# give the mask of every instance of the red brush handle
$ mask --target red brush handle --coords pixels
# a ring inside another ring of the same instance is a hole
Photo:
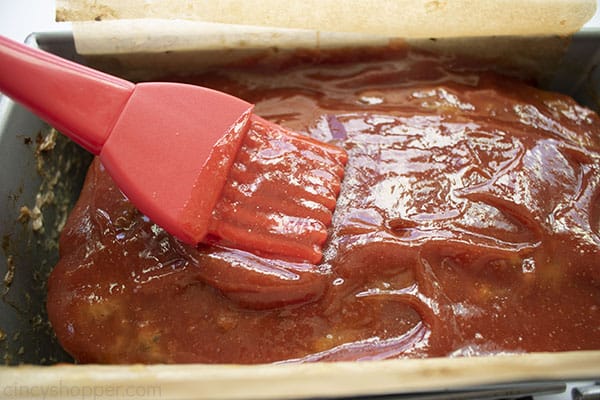
[[[40,117],[94,154],[99,153],[111,130],[134,89],[133,83],[91,69],[75,63],[0,36],[0,91],[27,107]]]

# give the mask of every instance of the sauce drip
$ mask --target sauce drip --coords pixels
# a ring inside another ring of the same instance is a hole
[[[564,95],[541,91],[517,81],[468,68],[452,69],[435,57],[411,52],[395,60],[289,66],[278,71],[232,69],[198,77],[195,82],[229,92],[256,104],[255,113],[272,122],[344,148],[349,158],[321,263],[295,262],[232,248],[224,241],[194,248],[176,241],[141,214],[121,195],[97,160],[92,165],[80,198],[61,236],[61,257],[49,280],[48,303],[49,317],[61,343],[78,361],[108,363],[164,362],[241,363],[379,359],[401,357],[456,356],[521,352],[600,349],[600,118]],[[243,144],[255,149],[261,123],[255,122]],[[293,201],[274,187],[273,203]],[[281,150],[277,141],[267,141],[272,151]],[[265,179],[266,185],[286,176]],[[213,215],[229,212],[224,206]],[[322,170],[336,175],[335,168]]]

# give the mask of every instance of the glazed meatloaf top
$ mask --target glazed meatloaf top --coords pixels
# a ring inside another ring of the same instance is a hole
[[[255,113],[286,128],[344,148],[349,158],[321,263],[279,259],[266,253],[240,250],[217,241],[195,247],[182,244],[138,212],[119,191],[97,160],[92,163],[80,198],[65,227],[60,240],[61,257],[49,280],[48,315],[62,345],[80,362],[121,363],[253,363],[287,361],[353,360],[589,349],[600,349],[600,120],[596,114],[563,95],[543,91],[513,79],[457,65],[454,60],[408,51],[395,58],[314,63],[297,62],[271,68],[233,68],[195,77],[194,82],[234,94],[256,104]],[[235,163],[227,184],[242,197],[260,195],[272,202],[298,202],[278,190],[277,182],[296,179],[293,175],[275,172],[247,182],[239,172],[292,156],[297,149],[288,140],[262,140],[259,119],[255,119],[243,145],[253,156]],[[269,209],[255,204],[246,212],[268,214]],[[302,157],[320,157],[309,152]]]

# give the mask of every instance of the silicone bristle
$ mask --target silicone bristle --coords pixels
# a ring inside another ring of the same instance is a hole
[[[322,257],[322,248],[327,239],[328,233],[340,188],[347,156],[344,150],[291,132],[253,115],[251,127],[236,158],[221,196],[215,207],[209,232],[222,243],[250,251],[296,261],[318,263]]]

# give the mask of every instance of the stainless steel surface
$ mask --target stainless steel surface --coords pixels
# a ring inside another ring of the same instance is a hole
[[[61,138],[56,145],[62,151],[39,152],[40,139],[50,131],[48,126],[24,108],[3,96],[0,102],[0,196],[3,206],[0,210],[0,238],[2,243],[0,261],[0,353],[4,364],[32,363],[41,364],[72,360],[56,342],[46,317],[45,306],[45,287],[47,275],[57,260],[57,232],[51,228],[63,217],[61,200],[50,201],[42,207],[44,231],[33,232],[31,222],[18,221],[22,207],[34,210],[38,193],[59,190],[70,192],[68,196],[63,196],[64,201],[72,204],[77,196],[76,191],[81,185],[85,168],[76,173],[72,168],[67,176],[61,175],[59,187],[49,188],[48,182],[52,179],[58,170],[73,162],[76,156],[79,160],[89,159],[80,149]],[[44,48],[68,58],[74,58],[75,54],[72,38],[69,32],[56,34],[31,36],[28,43]]]
[[[586,386],[574,387],[571,392],[573,400],[600,400],[600,383],[595,383],[597,384]]]
[[[522,399],[534,396],[565,392],[566,384],[559,382],[525,382],[521,383],[499,385],[495,385],[467,388],[463,390],[453,391],[444,391],[427,393],[409,394],[387,395],[376,397],[368,397],[363,400],[465,400]],[[353,400],[362,400],[363,398],[357,398]]]

